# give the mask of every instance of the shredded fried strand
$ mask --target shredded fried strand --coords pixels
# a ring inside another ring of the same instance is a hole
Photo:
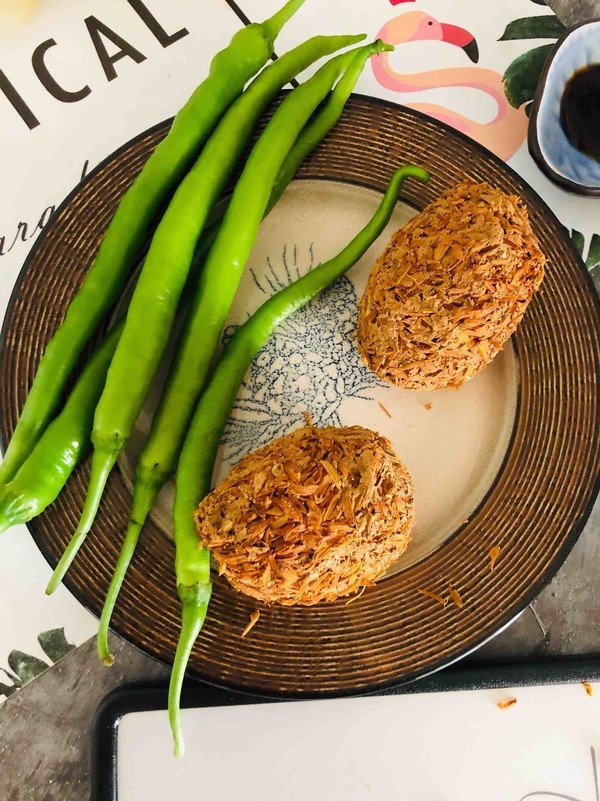
[[[348,605],[359,599],[364,593],[367,587],[365,584],[360,590],[360,591],[345,602],[345,605]]]
[[[422,588],[418,588],[418,592],[438,602],[445,608],[448,603],[448,598],[440,595],[436,593]]]
[[[463,600],[459,592],[450,585],[449,586],[449,594],[451,598],[454,603],[458,608],[463,608],[464,604]]]
[[[378,401],[377,400],[378,405],[381,409],[387,416],[388,418],[392,419],[392,415],[382,402]]]
[[[243,631],[241,635],[243,639],[249,633],[259,620],[260,616],[260,610],[255,610],[250,614],[250,619],[247,625]]]
[[[501,551],[500,547],[496,545],[490,549],[488,556],[490,560],[490,570],[492,571],[499,556]]]

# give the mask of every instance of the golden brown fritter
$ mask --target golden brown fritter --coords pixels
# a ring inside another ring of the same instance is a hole
[[[310,605],[349,594],[373,583],[407,548],[414,517],[414,492],[410,474],[394,453],[388,440],[360,426],[322,429],[308,426],[277,439],[242,459],[223,482],[204,499],[196,513],[197,529],[202,543],[210,548],[218,563],[220,573],[226,576],[234,588],[267,603]]]
[[[518,325],[534,293],[543,279],[545,259],[530,225],[527,212],[520,200],[488,185],[465,181],[442,195],[396,233],[372,269],[360,306],[357,335],[359,348],[365,362],[379,377],[404,388],[430,390],[460,385],[489,363]]]

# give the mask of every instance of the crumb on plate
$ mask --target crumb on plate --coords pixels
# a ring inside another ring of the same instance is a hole
[[[448,590],[451,598],[454,603],[458,608],[463,608],[464,604],[463,600],[459,592],[450,585],[449,586]]]
[[[348,599],[345,603],[345,605],[348,605],[356,600],[358,600],[364,593],[367,587],[366,588],[366,585],[362,587],[358,593]]]
[[[246,636],[252,629],[258,621],[260,617],[260,610],[255,610],[251,613],[249,621],[242,633],[242,638]]]
[[[448,598],[443,596],[439,594],[422,588],[418,588],[418,592],[438,602],[444,607],[448,604]]]
[[[496,562],[499,556],[501,551],[500,547],[496,545],[490,549],[488,556],[490,560],[490,570],[493,570]]]
[[[378,401],[377,400],[378,405],[385,414],[391,419],[392,415],[382,402]]]

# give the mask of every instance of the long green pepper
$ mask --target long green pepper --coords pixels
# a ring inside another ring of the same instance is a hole
[[[132,509],[123,544],[106,597],[100,621],[97,640],[98,654],[104,664],[111,665],[113,660],[108,645],[108,632],[111,616],[121,587],[136,547],[143,526],[161,488],[175,471],[177,459],[189,422],[204,380],[190,369],[175,375],[173,380],[188,381],[188,392],[170,393],[171,405],[166,398],[160,415],[156,414],[149,436],[137,462]],[[392,47],[378,41],[357,51],[351,63],[332,91],[325,105],[305,127],[289,152],[274,183],[264,217],[270,212],[281,196],[302,162],[337,122],[368,57]],[[204,234],[195,258],[199,260],[199,251],[206,253],[214,241],[218,228],[218,223]],[[172,426],[165,435],[160,420],[171,420],[175,417],[179,418],[181,425],[175,432]],[[182,396],[187,400],[185,404],[180,403]],[[178,401],[177,406],[172,402],[175,397]]]
[[[296,89],[282,102],[254,147],[236,186],[213,246],[201,273],[195,302],[186,322],[174,364],[174,371],[185,370],[188,356],[187,369],[196,376],[205,376],[217,346],[219,336],[238,286],[244,266],[252,248],[276,178],[285,159],[295,141],[317,106],[327,95],[340,74],[345,71],[356,53],[350,52],[333,58],[305,83]],[[187,577],[195,576],[197,567],[201,572],[205,570],[204,563],[196,565],[187,560],[180,564],[176,552],[176,572],[180,586],[195,585],[196,579],[188,581]],[[163,399],[182,385],[174,383],[172,377],[167,385]],[[171,435],[169,420],[162,424],[167,437]],[[173,421],[178,427],[181,421]]]
[[[179,702],[186,667],[192,648],[206,616],[211,590],[209,549],[200,547],[193,516],[198,505],[210,491],[213,468],[218,447],[239,388],[249,364],[277,327],[295,311],[305,305],[317,294],[342,275],[361,258],[388,223],[398,199],[405,179],[411,177],[425,182],[430,179],[428,172],[417,166],[408,165],[396,170],[373,218],[336,257],[322,264],[270,298],[237,330],[227,345],[197,406],[182,450],[177,469],[174,511],[174,536],[176,548],[176,569],[179,595],[182,602],[182,628],[172,670],[169,692],[169,715],[177,757],[183,754],[183,737],[181,727]]]
[[[268,215],[280,198],[302,163],[338,121],[368,58],[386,51],[393,51],[393,46],[378,40],[358,50],[348,69],[337,83],[323,107],[311,122],[307,124],[287,156],[276,179],[264,216]],[[198,263],[203,262],[215,239],[221,222],[220,218],[206,227],[193,259]]]
[[[41,512],[55,500],[89,445],[95,406],[102,392],[108,368],[123,328],[124,320],[110,330],[88,361],[82,371],[60,414],[49,424],[14,477],[0,492],[0,533],[14,525],[26,523]]]
[[[90,441],[93,411],[105,384],[107,370],[123,326],[123,320],[114,327],[100,344],[81,374],[72,393],[57,418],[52,421],[15,477],[0,493],[0,533],[12,526],[25,523],[40,513],[56,499],[77,463],[81,460]],[[324,106],[302,132],[287,157],[274,184],[265,216],[272,210],[302,162],[336,123],[353,88],[368,54],[361,49],[332,91]],[[107,632],[115,602],[145,518],[141,522],[132,514],[126,537],[107,596],[102,615],[98,638],[98,648],[101,659],[108,663],[112,661],[108,648]],[[202,262],[214,241],[220,221],[205,230],[197,250],[189,278],[197,278]],[[137,476],[134,494],[134,508],[141,508],[135,501],[141,481]],[[152,439],[151,433],[146,449]]]
[[[244,266],[256,239],[258,228],[268,206],[275,180],[303,127],[316,107],[325,97],[338,77],[356,56],[355,51],[334,58],[320,69],[311,79],[288,95],[274,115],[252,151],[236,187],[202,271],[195,300],[178,344],[176,355],[161,401],[153,419],[152,434],[137,473],[143,486],[160,487],[172,474],[187,425],[205,379],[218,343],[218,338],[234,297]]]
[[[0,490],[0,533],[15,525],[24,524],[45,510],[58,496],[76,465],[82,458],[90,442],[94,408],[101,395],[106,379],[106,374],[124,324],[122,319],[100,343],[81,373],[71,394],[60,413],[48,426],[13,479]],[[293,177],[298,167],[337,121],[360,73],[366,54],[358,52],[350,66],[332,91],[324,106],[302,132],[287,157],[274,184],[265,216],[270,212]],[[107,664],[112,663],[107,637],[112,612],[127,569],[133,555],[146,514],[134,516],[133,510],[123,547],[118,559],[102,613],[98,635],[98,651],[101,659]],[[220,224],[220,219],[206,229],[197,248],[188,279],[189,287],[197,279],[204,260],[214,241]],[[139,500],[141,481],[138,475],[135,484],[133,508],[141,508]],[[152,438],[152,431],[146,449]]]
[[[247,81],[263,67],[272,54],[274,42],[282,27],[302,5],[305,0],[290,0],[266,22],[248,25],[234,35],[227,47],[214,56],[207,77],[197,88],[175,118],[169,134],[157,147],[122,200],[107,230],[93,265],[80,290],[71,302],[64,320],[46,347],[16,427],[0,466],[0,482],[6,483],[15,475],[50,421],[60,402],[68,379],[83,349],[106,313],[119,297],[131,272],[147,231],[164,201],[173,191],[230,104],[242,92]]]
[[[239,159],[260,115],[279,90],[293,77],[321,57],[364,38],[360,36],[313,37],[281,57],[265,69],[225,114],[208,141],[198,159],[177,190],[155,233],[128,310],[125,326],[108,372],[106,384],[95,413],[92,442],[94,448],[89,488],[80,523],[56,568],[46,590],[49,595],[58,586],[90,529],[96,514],[108,476],[128,441],[169,338],[181,293],[185,285],[194,253],[205,222]],[[348,53],[338,58],[347,60],[352,55]]]

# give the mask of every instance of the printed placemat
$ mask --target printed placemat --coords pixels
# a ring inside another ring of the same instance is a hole
[[[0,218],[0,315],[4,311],[27,253],[63,198],[103,159],[135,135],[175,113],[207,71],[211,57],[246,21],[268,17],[280,4],[280,0],[243,0],[238,4],[221,0],[89,0],[85,7],[62,0],[41,0],[21,5],[17,14],[0,28],[3,55],[0,67],[0,159],[4,201]],[[531,184],[564,223],[590,269],[600,261],[596,200],[568,194],[553,185],[536,167],[526,147],[528,112],[543,63],[565,26],[540,0],[507,0],[501,4],[485,4],[471,0],[309,0],[276,42],[281,52],[316,33],[365,32],[396,44],[396,50],[365,69],[356,91],[411,106],[455,127],[502,157]],[[23,526],[0,536],[0,672],[0,702],[95,633],[95,620],[64,588],[49,599],[44,593],[50,570]]]

